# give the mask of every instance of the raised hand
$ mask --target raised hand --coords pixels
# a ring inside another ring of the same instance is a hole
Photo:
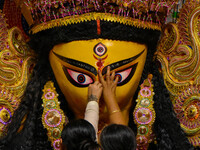
[[[95,101],[99,102],[100,96],[101,98],[103,88],[101,83],[99,81],[95,81],[94,83],[89,85],[88,90],[88,101]]]
[[[112,72],[111,76],[110,74],[110,66],[107,67],[106,80],[104,80],[104,78],[102,76],[101,72],[99,72],[99,77],[101,84],[102,82],[103,90],[103,95],[105,100],[106,100],[110,97],[112,96],[115,97],[116,89],[118,81],[118,76],[114,81],[115,76],[115,72]]]
[[[104,100],[106,104],[109,115],[110,123],[122,124],[126,125],[125,120],[123,116],[119,106],[117,102],[116,93],[116,89],[118,81],[118,77],[117,76],[115,80],[115,72],[112,72],[111,76],[110,73],[110,68],[108,65],[105,81],[104,79],[101,72],[100,71],[98,72],[99,76],[99,79],[102,84],[103,88],[103,94]]]

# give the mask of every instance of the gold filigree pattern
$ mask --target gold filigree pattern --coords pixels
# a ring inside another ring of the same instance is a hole
[[[133,19],[129,17],[125,17],[112,14],[104,13],[87,13],[89,14],[84,14],[80,16],[73,16],[75,17],[67,16],[67,17],[54,20],[45,23],[41,23],[41,24],[36,26],[31,29],[32,33],[34,34],[43,30],[49,29],[60,26],[66,26],[72,24],[76,24],[82,22],[93,21],[99,19],[103,21],[116,22],[126,25],[134,26],[140,28],[148,29],[161,30],[161,26],[157,25],[159,24],[147,22],[145,23],[137,19],[133,20]]]
[[[146,1],[142,0],[97,0],[81,0],[83,1],[75,0],[15,0],[16,3],[20,8],[30,27],[34,27],[30,30],[34,33],[59,26],[66,26],[70,24],[78,23],[86,21],[94,20],[95,16],[94,13],[97,13],[100,17],[100,19],[108,21],[116,22],[125,24],[129,24],[135,26],[139,28],[159,30],[161,29],[161,25],[164,23],[167,16],[172,8],[177,4],[178,0],[150,0]],[[114,20],[109,20],[113,14]],[[49,25],[45,28],[45,24]],[[100,15],[98,14],[103,13]]]
[[[144,80],[143,84],[141,86],[141,90],[140,90],[138,95],[138,99],[136,100],[137,104],[133,113],[134,119],[135,124],[137,125],[137,129],[138,129],[136,138],[137,144],[137,149],[140,150],[147,150],[150,142],[153,140],[153,136],[152,127],[155,120],[156,115],[153,106],[154,103],[153,98],[154,93],[153,90],[153,85],[151,82],[152,78],[152,74],[150,74],[149,76],[148,74],[148,79]]]
[[[1,61],[0,62],[0,83],[1,87],[5,87],[6,89],[11,90],[14,95],[20,99],[23,95],[30,75],[33,68],[34,63],[33,62],[33,56],[34,56],[32,51],[30,51],[27,45],[23,39],[22,35],[19,29],[17,28],[13,28],[8,31],[8,36],[7,43],[8,41],[7,49],[2,50],[0,54]]]
[[[200,92],[199,88],[200,82],[200,33],[199,29],[200,27],[199,20],[200,22],[200,2],[197,0],[192,0],[194,1],[187,0],[180,12],[179,17],[177,24],[170,23],[166,25],[164,29],[164,33],[159,44],[157,53],[157,58],[161,63],[162,67],[162,71],[164,78],[166,87],[167,87],[171,95],[172,101],[174,105],[174,109],[180,122],[181,126],[186,133],[190,142],[195,146],[200,146],[200,137],[199,139],[200,131],[200,119],[199,115],[200,105]]]
[[[20,103],[22,98],[32,71],[34,64],[34,55],[33,53],[27,45],[22,35],[21,31],[17,28],[7,29],[7,25],[3,15],[0,11],[0,49],[0,103],[0,136],[1,136],[5,135],[6,131],[7,124],[10,123],[12,115],[17,108]]]
[[[43,109],[42,120],[43,127],[47,129],[48,133],[47,133],[52,146],[54,149],[55,150],[60,150],[62,146],[61,131],[62,133],[64,123],[67,121],[68,123],[68,119],[65,119],[65,117],[64,113],[60,107],[60,103],[58,100],[58,95],[54,86],[54,84],[52,81],[48,81],[45,85],[43,90],[43,94],[42,96],[44,111]]]

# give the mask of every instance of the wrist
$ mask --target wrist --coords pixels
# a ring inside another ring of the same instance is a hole
[[[110,93],[111,94],[105,94],[103,95],[105,103],[106,102],[107,103],[112,103],[110,102],[115,103],[116,103],[116,96],[114,94]]]
[[[92,94],[88,96],[88,102],[93,101],[99,102],[97,101],[99,101],[99,97],[98,99],[97,96]]]

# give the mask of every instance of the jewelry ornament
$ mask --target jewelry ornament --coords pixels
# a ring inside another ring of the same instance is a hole
[[[186,1],[181,10],[176,24],[172,23],[167,24],[164,29],[164,33],[159,44],[157,53],[157,58],[160,62],[162,67],[162,73],[164,78],[165,84],[170,93],[171,98],[174,108],[176,114],[182,128],[186,134],[190,142],[194,146],[200,146],[200,117],[199,113],[200,109],[200,4],[199,0],[186,0]]]
[[[147,150],[150,142],[152,141],[152,127],[155,120],[155,114],[156,116],[153,106],[154,103],[153,98],[154,93],[153,90],[153,85],[151,82],[153,76],[151,75],[153,74],[149,74],[147,79],[145,79],[143,83],[140,85],[141,89],[138,94],[138,99],[136,100],[137,104],[133,113],[134,119],[134,121],[137,126],[137,136],[136,134],[137,148],[139,150]]]
[[[45,85],[43,91],[42,99],[43,101],[43,108],[44,108],[42,116],[42,123],[45,129],[46,127],[47,131],[47,134],[51,143],[51,144],[54,149],[55,150],[60,150],[62,145],[61,132],[62,132],[64,123],[68,121],[65,118],[64,112],[60,108],[60,103],[58,100],[58,95],[54,86],[54,84],[52,81],[48,81]]]
[[[7,27],[6,19],[4,18],[4,14],[3,14],[0,9],[0,137],[2,137],[6,135],[7,129],[8,124],[10,123],[14,112],[18,107],[24,94],[26,87],[32,73],[35,61],[34,58],[35,56],[33,52],[28,46],[25,41],[24,37],[21,31],[17,28],[16,27],[9,29]]]
[[[31,28],[31,32],[34,34],[43,30],[54,28],[54,27],[65,26],[94,20],[95,21],[97,20],[122,23],[123,24],[145,29],[161,30],[161,26],[165,21],[167,16],[172,8],[177,4],[178,0],[116,0],[80,0],[82,1],[76,0],[15,0],[16,4],[20,7],[21,11],[25,18]]]

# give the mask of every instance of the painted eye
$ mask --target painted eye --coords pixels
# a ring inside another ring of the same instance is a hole
[[[70,82],[74,85],[78,87],[85,87],[94,82],[94,80],[90,76],[83,73],[78,72],[70,69],[66,69],[67,73],[67,77]]]
[[[99,56],[103,56],[105,54],[107,50],[106,46],[101,43],[97,43],[99,44],[95,45],[94,49],[94,53]]]
[[[134,65],[131,67],[122,71],[120,71],[116,72],[115,77],[115,78],[118,77],[119,78],[118,81],[118,86],[121,86],[127,83],[132,77],[135,72],[137,65],[136,63],[135,65]]]
[[[119,72],[115,74],[115,78],[118,77],[119,79],[118,80],[118,84],[124,81],[129,75],[132,69],[133,68],[129,68],[129,69]]]

